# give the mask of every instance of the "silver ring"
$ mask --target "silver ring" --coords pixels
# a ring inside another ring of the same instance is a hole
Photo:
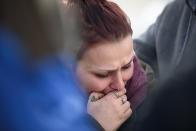
[[[127,99],[122,97],[122,103],[124,104],[127,100]]]
[[[113,93],[118,99],[119,95],[117,91],[113,91]]]

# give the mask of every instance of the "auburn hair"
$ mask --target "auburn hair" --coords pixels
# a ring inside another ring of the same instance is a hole
[[[130,34],[132,35],[132,31],[130,21],[128,17],[127,16],[117,4],[113,2],[105,0],[68,0],[67,4],[69,8],[76,8],[79,12],[80,17],[81,15],[80,21],[79,23],[81,28],[80,30],[80,34],[83,41],[86,45],[86,47],[88,47],[95,43],[108,42],[118,41]],[[85,48],[83,47],[80,51],[79,56],[81,56],[81,53],[84,52]]]

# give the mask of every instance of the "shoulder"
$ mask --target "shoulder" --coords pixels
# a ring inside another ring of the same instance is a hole
[[[174,19],[178,17],[180,18],[185,10],[183,9],[187,8],[188,8],[188,7],[185,0],[176,0],[174,1],[169,3],[164,9],[159,18],[162,19],[158,21],[161,21],[165,19],[169,19],[167,18],[171,19]]]
[[[174,14],[175,13],[179,11],[183,10],[183,9],[186,5],[187,7],[186,2],[185,0],[176,0],[171,2],[165,7],[164,11],[165,9],[165,12],[169,12]]]

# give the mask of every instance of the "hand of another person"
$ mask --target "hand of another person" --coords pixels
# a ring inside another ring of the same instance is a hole
[[[132,109],[130,108],[130,104],[128,101],[124,101],[123,103],[122,99],[128,100],[125,94],[126,92],[126,90],[122,90],[120,91],[116,91],[116,93],[112,92],[111,92],[104,96],[103,94],[99,93],[91,93],[91,95],[90,95],[87,107],[87,112],[98,121],[103,128],[107,131],[112,131],[116,130],[130,117],[132,113]]]

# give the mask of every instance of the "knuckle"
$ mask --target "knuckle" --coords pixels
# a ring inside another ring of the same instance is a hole
[[[119,91],[119,96],[123,96],[126,92],[126,90],[124,89]]]
[[[117,115],[119,120],[124,119],[124,117],[125,117],[123,112],[121,110],[117,110]]]
[[[127,99],[127,96],[125,95],[122,97]]]
[[[118,119],[120,120],[124,118],[124,115],[123,114],[119,112],[118,115]]]
[[[115,94],[112,92],[108,94],[108,97],[116,98]]]

